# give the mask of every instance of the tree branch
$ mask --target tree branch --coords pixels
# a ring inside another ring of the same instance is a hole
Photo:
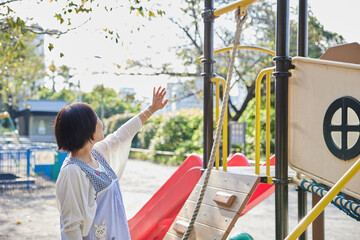
[[[81,27],[91,20],[91,17],[89,17],[86,21],[79,25],[72,28],[67,29],[66,31],[52,30],[46,29],[48,30],[46,30],[39,26],[27,26],[27,30],[36,34],[40,34],[55,35],[62,35],[67,33],[80,27]]]
[[[123,75],[141,76],[155,76],[164,75],[180,77],[199,77],[199,74],[195,73],[185,73],[167,72],[158,72],[146,74],[147,73],[137,73],[139,72],[133,73],[115,73],[117,72],[113,73],[118,76]],[[96,72],[93,74],[97,74]]]
[[[200,54],[201,52],[202,51],[200,46],[199,46],[195,40],[190,34],[188,30],[184,27],[183,27],[177,22],[172,18],[169,18],[169,20],[175,24],[181,29],[184,31],[187,36],[191,41],[192,43]]]
[[[178,98],[170,99],[169,100],[170,102],[174,102],[182,100],[187,98],[191,96],[194,96],[202,92],[200,91],[202,90],[197,90],[199,91],[189,93],[189,94],[183,96]]]
[[[251,99],[253,99],[255,96],[255,80],[248,89],[248,92],[246,97],[241,107],[236,113],[232,118],[232,120],[237,121],[245,110],[247,106]]]
[[[20,0],[7,0],[9,1],[1,2],[0,1],[0,6],[6,5],[7,4],[19,1],[22,1]]]

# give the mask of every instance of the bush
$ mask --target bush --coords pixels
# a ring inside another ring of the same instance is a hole
[[[152,117],[146,122],[141,131],[138,135],[141,144],[141,148],[145,148],[148,149],[150,145],[150,142],[154,137],[158,128],[159,128],[160,124],[162,120],[162,114],[160,114]]]
[[[240,118],[238,122],[246,122],[246,154],[248,159],[255,159],[255,117],[256,107],[255,98],[249,102],[248,106]],[[266,135],[266,113],[265,100],[265,96],[262,96],[261,100],[260,119],[260,153],[262,158],[265,157]],[[274,152],[275,140],[275,116],[274,101],[275,99],[273,95],[271,96],[270,123],[270,152],[271,156]]]
[[[125,113],[123,114],[117,114],[112,116],[107,119],[104,120],[104,134],[105,136],[116,131],[116,130],[130,119],[136,115],[137,114],[129,113]],[[131,147],[140,147],[140,141],[137,135],[133,139]]]
[[[176,165],[177,164],[181,164],[186,158],[185,154],[196,153],[200,154],[202,151],[202,140],[203,118],[202,111],[197,109],[184,109],[174,113],[158,114],[154,116],[146,122],[142,129],[133,140],[132,147],[138,147],[150,149],[150,153],[131,153],[130,157],[145,159],[146,158],[159,163]],[[108,118],[105,122],[105,134],[110,134],[136,114],[118,114]],[[175,153],[175,155],[166,155],[156,154],[156,151],[169,151]]]
[[[180,164],[186,159],[185,154],[202,152],[202,143],[201,139],[202,125],[202,111],[195,109],[186,109],[171,113],[163,114],[156,116],[146,123],[142,131],[139,135],[142,146],[151,149],[151,160],[161,163],[172,164]],[[173,152],[177,155],[169,156],[160,156],[155,154],[156,150]]]

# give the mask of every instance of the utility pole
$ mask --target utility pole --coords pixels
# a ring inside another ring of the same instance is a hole
[[[104,116],[104,85],[102,82],[101,89],[101,119],[103,122]]]

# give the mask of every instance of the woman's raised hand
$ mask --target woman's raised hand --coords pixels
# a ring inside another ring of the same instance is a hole
[[[153,114],[156,111],[161,109],[167,104],[168,100],[169,99],[164,99],[166,93],[166,89],[160,86],[156,91],[156,89],[154,86],[153,90],[153,94],[152,105],[149,106],[150,112],[151,110]]]

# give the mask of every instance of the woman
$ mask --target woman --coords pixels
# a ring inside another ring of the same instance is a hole
[[[164,107],[168,101],[163,99],[166,93],[165,88],[153,89],[152,104],[146,109],[120,127],[117,131],[109,135],[104,140],[102,123],[92,108],[87,103],[75,103],[65,107],[58,113],[55,122],[55,136],[59,150],[65,151],[70,153],[64,162],[56,183],[56,193],[57,203],[60,214],[62,239],[70,240],[87,239],[102,239],[121,240],[130,238],[125,211],[118,181],[125,167],[132,139],[154,112]]]

